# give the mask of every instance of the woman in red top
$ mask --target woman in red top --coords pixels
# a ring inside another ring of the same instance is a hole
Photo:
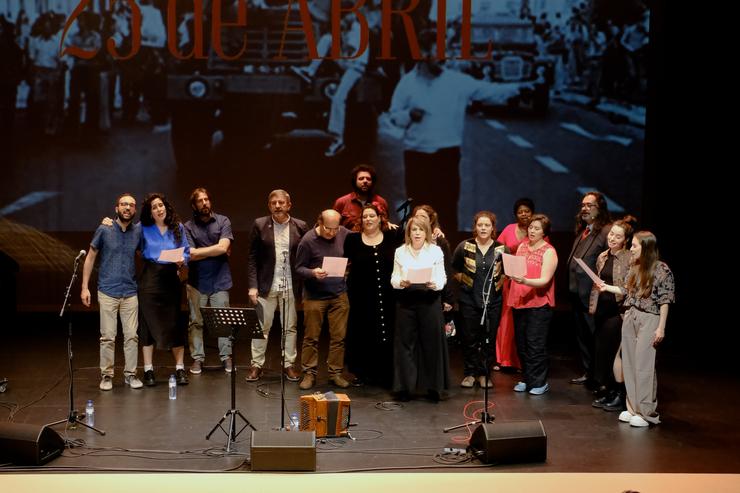
[[[528,229],[528,238],[517,248],[517,256],[525,256],[527,271],[524,277],[510,276],[512,281],[508,295],[507,304],[513,309],[517,347],[523,367],[523,381],[518,382],[513,389],[518,392],[528,391],[533,395],[542,395],[550,389],[547,382],[548,366],[548,358],[546,350],[547,337],[552,314],[552,309],[555,305],[553,276],[558,263],[556,251],[544,238],[550,234],[550,219],[542,214],[537,214],[532,217]]]

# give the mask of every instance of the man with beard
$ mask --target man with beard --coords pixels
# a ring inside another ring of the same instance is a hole
[[[377,182],[377,177],[375,168],[371,165],[365,164],[361,164],[354,167],[351,172],[351,183],[354,191],[347,194],[336,199],[332,208],[341,214],[341,225],[352,231],[361,221],[361,213],[363,206],[369,203],[375,205],[388,219],[388,205],[386,200],[382,197],[374,192],[374,188]]]
[[[144,384],[136,377],[138,352],[138,308],[137,285],[135,279],[135,254],[141,239],[141,224],[131,224],[136,211],[136,199],[129,193],[124,193],[117,198],[115,209],[116,218],[112,226],[100,225],[94,234],[87,257],[84,263],[81,290],[81,301],[88,308],[91,304],[91,295],[88,285],[93,268],[99,253],[101,259],[98,278],[98,297],[100,317],[100,360],[101,380],[99,386],[101,390],[111,390],[114,373],[115,340],[117,332],[117,322],[120,315],[124,338],[125,382],[131,389],[139,389]]]
[[[457,208],[460,189],[459,166],[467,106],[474,100],[490,104],[504,104],[519,94],[520,88],[515,85],[495,84],[474,78],[466,74],[442,67],[436,57],[436,31],[425,31],[419,36],[422,58],[415,67],[400,80],[394,92],[389,110],[391,121],[405,130],[403,138],[406,193],[417,203],[433,204],[447,230],[457,231]]]
[[[576,263],[575,258],[580,258],[592,271],[596,271],[596,261],[599,254],[607,249],[607,236],[609,231],[610,215],[605,197],[597,191],[590,191],[583,196],[580,211],[576,217],[576,237],[568,261],[570,300],[574,317],[576,336],[584,372],[582,376],[569,380],[573,384],[586,385],[590,387],[593,383],[593,351],[595,324],[593,316],[588,313],[589,298],[593,282],[581,267]]]
[[[229,290],[232,286],[232,279],[228,259],[233,238],[231,223],[228,217],[213,212],[208,191],[204,188],[197,188],[191,193],[190,200],[194,217],[184,225],[186,235],[190,248],[190,257],[187,290],[190,313],[190,321],[188,330],[190,351],[193,362],[189,372],[196,375],[201,373],[205,355],[203,335],[203,320],[200,308],[205,306],[218,307],[229,307]],[[232,343],[227,337],[218,337],[218,345],[221,362],[227,373],[232,371]]]
[[[300,282],[295,269],[296,252],[299,242],[308,229],[308,225],[302,220],[290,216],[291,200],[287,191],[278,189],[271,192],[268,197],[268,206],[270,215],[256,219],[252,227],[248,263],[248,293],[251,303],[260,307],[263,313],[263,327],[264,339],[253,339],[251,344],[252,362],[246,380],[250,382],[259,380],[262,375],[269,333],[273,323],[275,311],[279,311],[281,318],[281,326],[285,333],[285,350],[282,367],[287,379],[294,382],[300,378],[300,372],[295,369],[297,332],[296,298],[300,296]]]

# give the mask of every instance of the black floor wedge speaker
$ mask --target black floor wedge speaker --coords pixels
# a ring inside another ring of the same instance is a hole
[[[251,438],[251,471],[316,471],[316,439],[314,431],[253,431]]]
[[[42,465],[60,455],[64,449],[65,443],[61,436],[55,431],[43,425],[14,423],[10,422],[0,422],[0,462],[8,462],[18,465]]]
[[[547,437],[541,421],[537,420],[498,422],[488,424],[481,424],[472,434],[469,444],[469,450],[475,457],[484,463],[492,464],[545,462],[547,457]]]

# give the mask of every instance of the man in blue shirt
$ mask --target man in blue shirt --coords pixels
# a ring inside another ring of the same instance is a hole
[[[83,267],[81,294],[81,301],[88,308],[91,304],[91,295],[88,285],[96,259],[100,254],[100,262],[98,280],[98,300],[100,308],[100,359],[101,381],[99,386],[100,390],[111,390],[114,371],[115,339],[117,332],[117,320],[120,315],[124,335],[125,383],[132,389],[142,388],[142,383],[136,376],[138,357],[138,309],[137,286],[135,279],[135,253],[141,240],[141,225],[132,223],[136,210],[136,201],[131,194],[125,193],[118,197],[115,208],[116,219],[111,227],[103,225],[98,227],[91,242],[89,251]]]
[[[190,369],[191,374],[200,374],[205,357],[203,338],[203,320],[200,308],[210,305],[212,307],[229,307],[229,290],[232,286],[232,278],[228,261],[228,257],[233,237],[231,223],[227,217],[213,212],[208,191],[204,188],[196,188],[191,194],[190,199],[194,217],[184,225],[188,242],[190,246],[190,257],[187,289],[190,312],[189,336],[190,352],[193,362]],[[220,359],[226,372],[232,372],[232,343],[227,337],[218,337]]]

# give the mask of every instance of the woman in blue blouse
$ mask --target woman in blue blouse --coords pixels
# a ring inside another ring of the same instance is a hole
[[[178,276],[178,270],[189,260],[189,247],[183,227],[173,207],[162,194],[152,193],[146,199],[141,212],[142,235],[141,249],[144,265],[138,281],[139,317],[139,335],[144,361],[144,385],[155,386],[153,363],[154,346],[171,350],[175,360],[177,385],[186,385],[188,381],[184,366],[184,346],[187,338],[185,325],[178,326],[178,320],[182,290],[182,285]],[[175,249],[183,247],[184,251],[178,262],[160,261],[161,251]]]

